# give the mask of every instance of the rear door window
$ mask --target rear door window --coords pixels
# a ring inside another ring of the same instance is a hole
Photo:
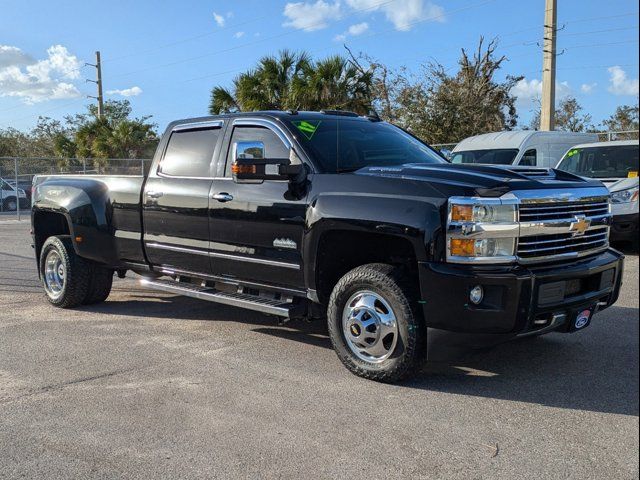
[[[179,130],[172,132],[163,158],[160,164],[159,172],[164,175],[180,177],[212,177],[212,161],[215,148],[220,138],[221,128],[202,128],[200,129]]]

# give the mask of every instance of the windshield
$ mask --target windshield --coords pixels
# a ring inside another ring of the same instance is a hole
[[[576,148],[569,150],[563,158],[557,168],[571,173],[592,178],[620,178],[635,177],[638,175],[639,163],[639,148],[636,144],[626,146],[611,146]]]
[[[325,171],[333,173],[350,172],[369,166],[391,166],[412,163],[448,163],[429,147],[397,127],[387,123],[366,121],[354,118],[337,118],[318,120],[289,120],[289,125],[304,148],[322,167]]]
[[[473,150],[454,152],[451,160],[452,163],[467,164],[489,164],[508,165],[512,164],[515,158],[518,153],[518,149],[492,149],[488,150]]]

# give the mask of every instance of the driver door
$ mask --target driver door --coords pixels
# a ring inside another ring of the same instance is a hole
[[[223,170],[223,176],[215,179],[212,188],[212,200],[209,207],[210,217],[210,251],[212,272],[216,275],[231,276],[237,279],[288,287],[304,287],[301,250],[306,211],[306,196],[300,199],[293,198],[289,193],[289,182],[280,180],[265,180],[258,183],[236,183],[231,176],[231,166],[240,144],[244,145],[241,155],[262,155],[266,158],[288,158],[291,145],[284,132],[276,125],[264,119],[244,119],[236,119],[225,135],[226,159],[219,167],[219,172]]]

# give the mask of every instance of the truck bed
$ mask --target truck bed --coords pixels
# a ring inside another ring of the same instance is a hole
[[[142,242],[141,202],[141,192],[145,177],[122,175],[87,175],[70,174],[66,175],[43,175],[34,177],[33,204],[40,211],[49,211],[63,213],[74,226],[75,234],[84,238],[76,244],[76,249],[87,257],[116,266],[122,262],[145,263]],[[99,257],[109,251],[109,258]]]

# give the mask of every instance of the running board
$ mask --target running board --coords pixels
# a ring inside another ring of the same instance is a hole
[[[202,287],[194,284],[186,283],[182,283],[172,280],[145,279],[140,280],[141,285],[150,289],[159,290],[199,299],[256,311],[281,317],[289,318],[291,310],[295,307],[290,303],[241,293],[233,293],[223,292],[210,287]]]

